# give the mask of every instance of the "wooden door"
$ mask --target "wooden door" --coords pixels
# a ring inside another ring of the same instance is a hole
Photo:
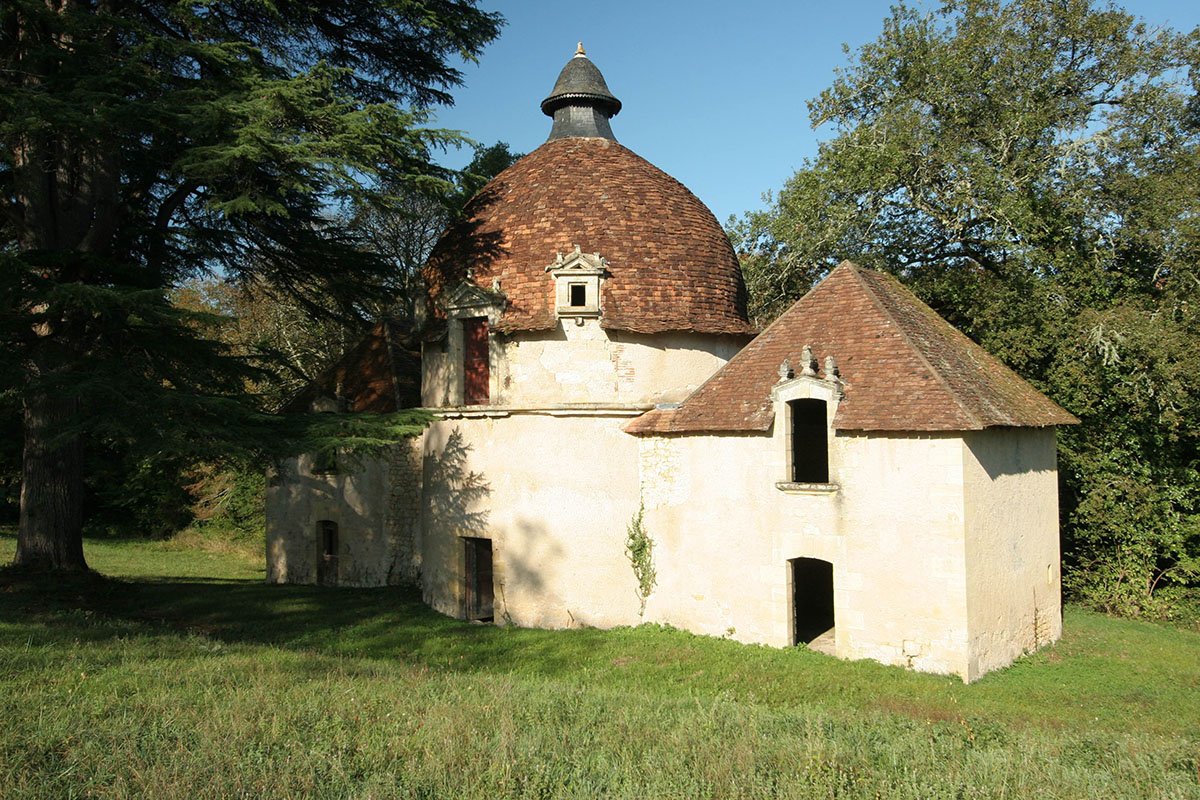
[[[476,538],[464,538],[465,554],[465,602],[467,619],[482,620],[491,620],[494,615],[494,598],[492,552],[492,543],[490,539]]]
[[[489,404],[489,334],[487,317],[463,319],[464,359],[464,384],[465,396],[464,401],[466,405],[474,405]]]

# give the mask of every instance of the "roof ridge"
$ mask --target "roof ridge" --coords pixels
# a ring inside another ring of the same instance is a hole
[[[838,267],[834,267],[824,278],[778,316],[762,330],[755,335],[753,339],[744,346],[703,382],[679,402],[678,407],[682,407],[695,395],[711,382],[717,379],[735,362],[750,350],[754,343],[765,340],[772,330],[810,297],[815,289],[831,276]],[[754,357],[752,352],[746,356],[746,358]]]
[[[921,347],[915,342],[903,323],[892,314],[882,302],[875,289],[861,274],[862,268],[850,261],[844,261],[850,266],[855,279],[866,292],[879,312],[886,318],[895,324],[902,339],[934,376],[944,391],[953,401],[963,413],[965,418],[971,421],[979,430],[988,427],[981,418],[967,407],[957,391],[937,367],[935,367]],[[903,290],[911,292],[893,276],[886,273],[873,271],[893,282]]]

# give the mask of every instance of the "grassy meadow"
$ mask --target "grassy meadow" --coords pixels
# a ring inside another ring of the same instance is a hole
[[[862,662],[843,662],[805,650],[752,647],[651,626],[614,630],[530,631],[456,622],[433,613],[411,591],[266,586],[256,554],[195,539],[163,542],[88,540],[85,551],[98,576],[51,582],[9,569],[0,573],[0,798],[243,797],[461,798],[533,797],[1200,798],[1200,633],[1068,610],[1062,642],[974,684]],[[16,546],[11,530],[0,532],[0,563],[8,563]]]

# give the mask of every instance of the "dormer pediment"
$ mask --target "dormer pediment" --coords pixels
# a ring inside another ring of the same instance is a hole
[[[775,402],[786,402],[802,398],[821,399],[836,405],[843,397],[844,389],[836,363],[832,356],[826,355],[823,374],[817,373],[820,366],[809,345],[804,345],[797,367],[795,369],[790,360],[785,359],[778,368],[779,381],[771,388],[771,399]]]
[[[555,280],[556,313],[559,318],[578,318],[578,324],[583,324],[583,317],[597,317],[601,315],[600,302],[600,283],[608,274],[606,260],[598,253],[583,253],[579,245],[575,245],[574,250],[567,254],[557,253],[555,261],[544,268]]]
[[[470,281],[463,281],[454,289],[446,295],[442,301],[443,307],[448,311],[491,308],[502,309],[506,300],[497,283],[492,291],[485,289]]]
[[[568,273],[576,275],[592,275],[607,276],[607,261],[598,253],[583,253],[579,245],[575,245],[573,252],[567,254],[557,253],[555,261],[544,269],[545,271],[554,273],[556,276],[561,273]]]

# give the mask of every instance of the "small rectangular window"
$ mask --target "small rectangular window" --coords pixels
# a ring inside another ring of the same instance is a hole
[[[312,472],[315,475],[331,475],[339,473],[336,450],[331,449],[327,450],[319,451],[313,455]]]
[[[490,381],[489,323],[486,317],[466,318],[462,321],[463,339],[464,401],[466,405],[485,405],[489,403]]]
[[[581,283],[569,284],[569,305],[572,307],[585,307],[587,294],[586,289],[586,285]]]
[[[788,402],[791,418],[791,481],[798,483],[829,483],[827,406],[825,401],[816,399],[802,399]]]
[[[336,522],[329,520],[321,520],[317,522],[318,530],[317,579],[318,585],[329,586],[336,586],[338,582],[338,557],[339,553],[338,526]]]

